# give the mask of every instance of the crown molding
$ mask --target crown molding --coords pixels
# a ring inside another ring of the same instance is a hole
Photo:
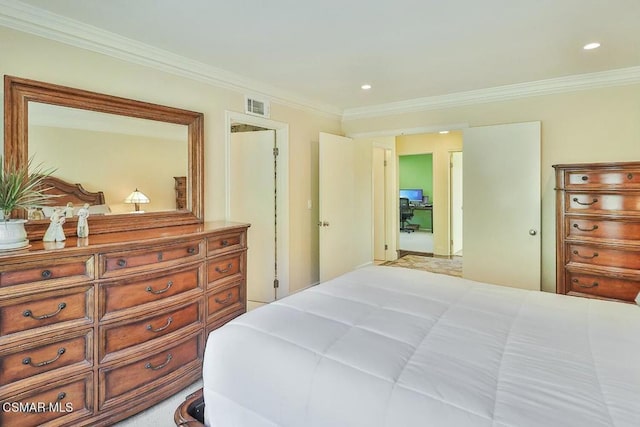
[[[337,118],[341,118],[342,110],[334,106],[315,102],[278,88],[166,51],[69,18],[64,17],[18,1],[0,0],[0,25],[20,31],[102,54],[222,88],[242,93],[260,96],[276,103]]]
[[[511,100],[528,97],[553,94],[612,86],[616,86],[640,83],[640,66],[599,72],[556,78],[477,90],[454,93],[444,95],[419,98],[371,106],[345,109],[343,113],[343,122],[352,120],[440,109],[451,108],[484,103]]]

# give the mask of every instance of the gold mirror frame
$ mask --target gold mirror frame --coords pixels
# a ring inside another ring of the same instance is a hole
[[[4,158],[5,166],[13,166],[26,167],[29,158],[28,147],[28,102],[36,102],[112,114],[184,125],[188,127],[188,152],[187,209],[183,210],[100,216],[91,216],[90,221],[91,234],[201,223],[204,219],[204,132],[203,125],[204,117],[201,113],[108,95],[47,83],[5,75],[4,82],[5,133]],[[49,225],[49,221],[29,221],[26,225],[29,239],[40,239]],[[75,233],[74,220],[65,226],[65,231],[69,228],[70,235]],[[26,218],[26,212],[21,212],[17,215]]]

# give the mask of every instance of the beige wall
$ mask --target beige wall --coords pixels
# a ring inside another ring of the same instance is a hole
[[[207,220],[224,219],[226,210],[225,202],[225,110],[243,112],[244,93],[232,91],[102,55],[5,28],[0,26],[0,73],[6,74],[69,86],[154,103],[203,112],[205,119],[205,216]],[[290,245],[290,279],[292,284],[300,284],[301,288],[318,280],[317,231],[317,142],[320,131],[338,133],[342,130],[339,118],[310,112],[274,103],[271,107],[271,119],[290,124]],[[308,199],[315,200],[313,209],[307,210]]]
[[[450,179],[449,168],[451,152],[462,150],[462,133],[457,131],[446,134],[425,134],[397,136],[396,141],[396,152],[397,156],[428,153],[433,153],[433,202],[434,208],[433,212],[434,230],[434,255],[450,255],[450,204],[449,197]],[[398,188],[398,182],[396,178],[396,188]]]
[[[553,165],[558,163],[622,161],[640,160],[640,84],[594,89],[568,93],[533,97],[510,101],[486,103],[477,105],[350,121],[343,123],[343,130],[348,134],[420,127],[444,127],[448,124],[463,123],[473,126],[534,121],[542,121],[541,183],[542,191],[542,289],[549,291],[555,291],[555,209]]]

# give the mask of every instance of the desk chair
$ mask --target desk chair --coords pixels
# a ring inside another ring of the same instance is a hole
[[[407,223],[409,222],[407,221],[413,217],[413,208],[410,206],[408,198],[399,198],[400,203],[399,206],[401,225],[400,230],[403,231],[410,232],[414,231],[414,227],[408,227],[412,224]]]

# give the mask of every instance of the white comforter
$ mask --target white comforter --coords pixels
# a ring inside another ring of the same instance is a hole
[[[366,267],[245,314],[208,336],[203,374],[206,422],[215,427],[246,426],[336,427],[469,426],[640,426],[640,306],[500,287],[427,272],[390,267]]]

